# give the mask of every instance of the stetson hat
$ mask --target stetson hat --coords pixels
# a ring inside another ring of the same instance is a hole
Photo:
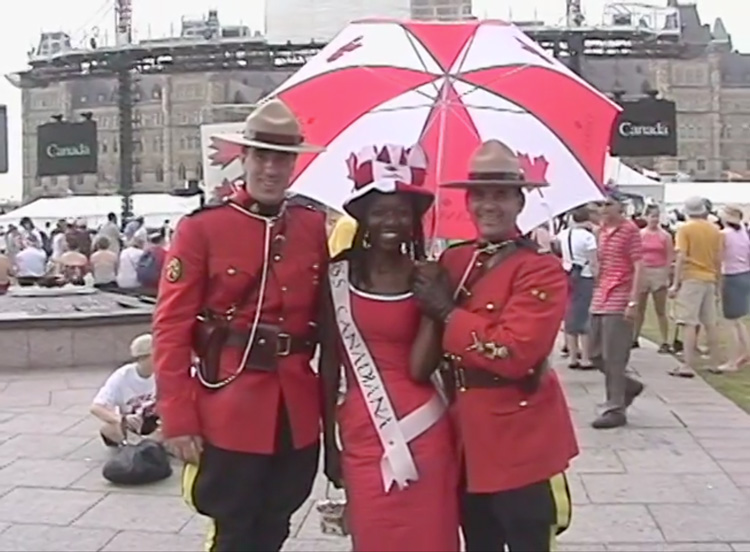
[[[470,161],[468,179],[444,183],[441,187],[468,189],[472,187],[489,185],[528,188],[537,188],[549,186],[544,182],[529,182],[526,178],[518,155],[505,144],[494,139],[482,143],[472,156]]]
[[[260,104],[246,119],[242,134],[221,134],[216,137],[226,141],[244,146],[279,151],[297,153],[317,153],[325,151],[324,147],[316,146],[305,142],[300,123],[296,116],[284,102],[277,98],[273,98]]]
[[[741,224],[743,217],[743,211],[741,207],[733,204],[729,204],[722,207],[719,214],[721,218],[725,223],[734,224]]]

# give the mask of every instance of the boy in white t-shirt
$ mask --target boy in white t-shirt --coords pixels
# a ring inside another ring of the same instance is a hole
[[[119,368],[111,374],[94,399],[90,412],[105,424],[100,430],[102,438],[107,446],[117,447],[126,442],[126,433],[131,432],[141,435],[153,435],[158,427],[158,418],[155,411],[156,387],[151,356],[152,350],[152,335],[144,334],[135,338],[130,345],[130,351],[134,361]]]

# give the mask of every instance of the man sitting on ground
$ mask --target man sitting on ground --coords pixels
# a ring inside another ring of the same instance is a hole
[[[158,418],[154,410],[156,390],[152,361],[152,334],[144,334],[137,337],[131,342],[130,351],[134,361],[124,365],[111,374],[94,399],[90,412],[105,424],[100,431],[104,443],[111,447],[117,447],[127,442],[127,431],[143,436],[148,435],[155,439],[158,426]]]

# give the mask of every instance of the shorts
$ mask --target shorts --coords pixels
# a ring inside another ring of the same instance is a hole
[[[722,283],[722,300],[723,316],[728,320],[736,320],[748,315],[750,311],[750,272],[736,274],[724,275]]]
[[[639,291],[643,294],[655,292],[669,287],[670,273],[670,267],[665,266],[663,267],[643,267],[641,275],[641,280],[639,284]]]
[[[674,310],[675,321],[680,324],[696,326],[700,324],[707,326],[715,325],[717,321],[716,304],[716,283],[698,280],[687,280],[682,282],[675,301]]]

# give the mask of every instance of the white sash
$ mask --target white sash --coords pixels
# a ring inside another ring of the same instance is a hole
[[[377,432],[384,451],[381,467],[385,491],[389,492],[395,482],[403,490],[410,481],[418,481],[418,473],[408,443],[423,433],[438,421],[446,409],[446,404],[440,394],[436,393],[433,398],[400,420],[397,418],[386,389],[373,358],[352,317],[347,261],[340,261],[331,265],[329,272],[334,310],[340,335],[355,378],[363,395],[371,420]]]

